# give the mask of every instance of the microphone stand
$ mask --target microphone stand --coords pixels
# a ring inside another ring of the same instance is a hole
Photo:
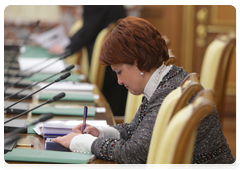
[[[22,92],[25,90],[26,90],[34,86],[35,86],[41,82],[45,81],[57,75],[66,71],[70,71],[73,67],[74,69],[74,65],[72,65],[68,67],[60,72],[48,77],[45,79],[35,83],[29,86],[28,86],[16,93],[6,97],[3,99],[5,100]],[[17,83],[13,84],[13,87],[15,84]]]
[[[24,129],[15,129],[15,130],[11,132],[6,135],[4,135],[4,154],[8,152],[9,151],[10,151],[15,147],[17,142],[21,137],[20,135],[16,135],[16,134],[24,131]],[[53,114],[51,113],[47,113],[45,114],[40,116],[40,118],[36,120],[33,122],[32,122],[25,127],[27,128],[31,126],[40,122],[46,121],[47,120],[53,117]]]
[[[4,107],[4,111],[15,105],[28,97],[29,97],[44,89],[49,86],[56,82],[60,81],[61,80],[65,79],[71,75],[71,73],[69,72],[65,73],[64,75],[60,76],[61,77],[57,79],[53,82],[52,82],[40,89],[31,94],[24,97],[16,102],[5,108]]]
[[[11,65],[7,68],[7,74],[9,71],[10,66],[11,68],[12,63],[18,55],[21,47],[25,44],[26,44],[26,43],[29,38],[30,34],[32,34],[33,30],[38,26],[40,21],[38,20],[34,25],[31,30],[27,36],[24,40],[22,44],[19,46],[19,50],[15,52],[17,53],[13,56],[15,57],[12,57],[12,59],[9,64]],[[7,81],[8,82],[10,77],[12,76],[8,76]],[[4,93],[7,89],[8,87],[8,85],[4,91]]]

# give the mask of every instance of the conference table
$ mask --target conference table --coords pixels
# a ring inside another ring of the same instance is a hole
[[[103,107],[106,109],[105,112],[101,112],[101,113],[96,112],[95,116],[93,117],[88,117],[89,120],[106,120],[107,124],[111,126],[111,125],[115,125],[115,122],[113,114],[110,107],[105,98],[96,85],[92,93],[99,95],[99,98],[94,101],[94,106],[97,107]],[[41,136],[37,134],[21,133],[21,137],[18,141],[17,143],[20,144],[32,144],[35,146],[33,147],[22,147],[16,146],[16,148],[25,148],[32,149],[45,150],[45,141],[42,136]],[[59,116],[54,115],[54,117],[50,119],[53,120],[81,120],[84,118],[81,116]],[[29,120],[28,121],[30,122],[34,120],[38,117],[40,116],[36,115],[32,115],[30,111],[27,115],[24,115],[18,118]],[[111,161],[107,161],[100,159],[96,159],[89,164],[115,164],[116,162]],[[24,102],[29,102],[30,104],[31,102],[30,107],[36,106],[37,105],[39,101],[35,98],[31,99],[33,100],[24,100]],[[12,162],[9,161],[6,163],[11,164],[34,164],[34,162]],[[16,116],[16,114],[4,114],[5,119],[6,118],[10,118]],[[61,104],[67,104],[66,101],[60,101],[58,101],[63,103]],[[15,101],[12,98],[11,101]],[[82,104],[79,101],[78,104]],[[82,103],[83,106],[86,103]],[[38,163],[36,162],[36,164],[40,164]],[[73,104],[73,102],[70,103]]]

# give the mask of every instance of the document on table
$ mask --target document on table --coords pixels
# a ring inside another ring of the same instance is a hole
[[[29,65],[30,66],[36,65],[37,66],[35,67],[30,69],[28,72],[30,72],[34,73],[38,71],[43,68],[45,69],[42,70],[39,72],[41,73],[58,73],[62,70],[66,68],[65,63],[61,60],[55,61],[58,59],[54,58],[49,59],[46,61],[46,58],[29,58],[19,57],[18,60],[20,68],[20,71],[23,71],[29,69]],[[43,64],[37,65],[39,63],[41,63]],[[46,62],[42,63],[44,60]],[[43,67],[47,67],[45,68]]]
[[[66,34],[62,25],[58,25],[60,26],[54,27],[54,28],[40,34],[34,34],[29,38],[31,39],[39,45],[45,48],[49,48],[54,45],[57,44],[61,46],[65,47],[70,44],[70,40]]]
[[[34,130],[38,135],[51,134],[67,134],[72,132],[72,128],[73,128],[77,125],[83,122],[82,120],[50,120],[48,121],[39,123],[35,126]],[[87,120],[86,123],[96,127],[103,126],[108,126],[106,120]]]

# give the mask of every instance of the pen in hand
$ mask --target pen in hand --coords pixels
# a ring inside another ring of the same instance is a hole
[[[82,133],[86,133],[84,131],[86,127],[86,121],[87,117],[88,107],[86,106],[84,106],[84,111],[83,120],[82,129]]]

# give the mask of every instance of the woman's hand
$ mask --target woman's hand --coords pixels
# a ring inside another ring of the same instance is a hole
[[[86,124],[86,129],[85,127],[84,133],[89,134],[91,134],[93,136],[98,137],[100,133],[98,129],[96,127]],[[82,123],[76,126],[72,129],[73,132],[82,134]]]
[[[51,139],[51,141],[56,142],[62,145],[67,148],[71,147],[70,146],[71,141],[73,138],[74,137],[80,134],[78,133],[70,133],[65,136],[61,137],[59,137]]]

